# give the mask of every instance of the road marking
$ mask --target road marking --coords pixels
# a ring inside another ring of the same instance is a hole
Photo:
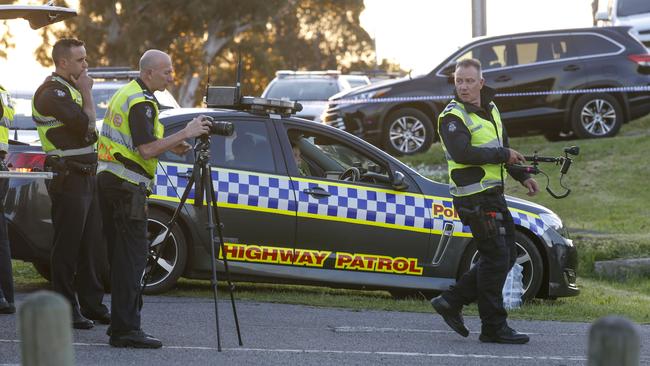
[[[254,348],[223,348],[223,351],[231,352],[252,353],[281,353],[304,354],[328,354],[351,355],[387,356],[404,357],[418,357],[441,358],[491,359],[509,359],[532,360],[542,361],[546,360],[561,361],[586,361],[587,359],[583,356],[522,356],[524,355],[512,356],[504,355],[504,356],[481,354],[434,353],[410,352],[371,351],[338,350],[316,349],[276,349]],[[217,351],[217,347],[197,346],[163,346],[163,349],[186,350]],[[109,347],[108,343],[73,343],[73,346],[90,347],[98,346],[101,347]],[[0,339],[0,342],[11,343],[20,343],[20,340],[10,340]]]
[[[375,332],[380,333],[422,333],[445,334],[455,334],[455,332],[451,330],[420,329],[399,328],[381,327],[358,326],[341,326],[337,327],[329,327],[330,330],[336,333],[371,333]],[[586,334],[576,333],[554,333],[553,336],[582,336]],[[544,336],[545,334],[541,333],[525,332],[521,332],[519,333],[530,335],[539,335]],[[476,331],[472,331],[469,333],[478,334],[481,332]]]

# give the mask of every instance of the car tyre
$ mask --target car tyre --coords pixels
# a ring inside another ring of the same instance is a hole
[[[157,263],[152,269],[148,265],[145,271],[152,270],[150,278],[145,289],[145,294],[157,294],[165,292],[173,288],[184,271],[187,263],[188,251],[186,238],[182,230],[177,222],[171,230],[171,234],[164,244],[164,248]],[[152,240],[166,228],[171,216],[160,210],[152,209],[149,213],[147,230],[148,240]],[[153,248],[151,248],[149,255],[153,254]],[[159,246],[163,245],[162,242]]]
[[[516,231],[515,236],[515,240],[517,248],[517,261],[523,268],[523,281],[524,293],[522,298],[525,302],[536,297],[541,287],[544,271],[543,261],[538,249],[531,239],[521,232]],[[479,255],[475,242],[471,241],[464,253],[459,270],[458,277],[459,278],[472,267],[478,261]]]
[[[390,113],[386,119],[384,124],[382,144],[384,149],[393,156],[411,155],[427,151],[433,142],[434,133],[432,124],[430,119],[426,114],[415,108],[403,108]]]
[[[571,122],[574,133],[580,138],[595,138],[610,137],[616,135],[620,129],[623,123],[623,112],[620,104],[617,99],[608,94],[597,93],[593,94],[584,95],[577,99],[572,110],[572,118]]]

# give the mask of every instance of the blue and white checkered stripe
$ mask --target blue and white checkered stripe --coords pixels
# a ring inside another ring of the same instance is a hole
[[[510,212],[513,218],[515,224],[526,228],[530,230],[534,233],[540,236],[544,234],[545,231],[550,228],[539,218],[519,210],[510,209]]]
[[[291,180],[287,177],[258,174],[242,171],[220,169],[212,172],[212,176],[219,203],[229,205],[290,214],[297,210],[298,215],[355,221],[362,223],[386,225],[391,227],[422,231],[431,230],[435,233],[442,232],[445,222],[453,222],[455,234],[471,234],[470,229],[458,220],[441,216],[431,218],[433,205],[438,204],[448,208],[453,208],[452,201],[441,198],[380,190],[360,188],[343,184],[327,184],[321,181],[316,182],[303,179]],[[191,166],[172,163],[162,163],[167,174],[159,166],[157,170],[153,195],[162,198],[177,200],[181,197],[189,180],[183,178],[178,178],[176,174],[186,172]],[[538,235],[542,235],[548,228],[540,218],[522,211],[511,209],[511,213],[516,224],[527,228]],[[317,187],[325,188],[332,196],[318,198],[304,193],[305,189]],[[190,192],[189,199],[194,198],[194,192]],[[294,188],[298,196],[297,202],[294,195]]]
[[[430,209],[424,196],[370,189],[361,189],[352,186],[328,184],[322,182],[318,183],[300,179],[293,181],[298,191],[298,214],[305,214],[353,220],[367,221],[375,223],[393,225],[417,229],[431,229],[431,223],[429,211]],[[307,189],[312,189],[317,186],[327,190],[332,196],[319,198],[303,192]]]

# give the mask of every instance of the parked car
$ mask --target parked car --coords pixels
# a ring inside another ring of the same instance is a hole
[[[650,2],[646,0],[609,0],[607,4],[607,9],[597,13],[596,18],[601,24],[615,26],[632,26],[631,33],[639,39],[646,47],[650,48]]]
[[[397,296],[416,291],[440,291],[447,288],[477,260],[477,250],[468,227],[462,225],[453,207],[447,184],[431,181],[371,144],[341,130],[288,115],[285,110],[259,97],[252,103],[237,109],[174,109],[161,112],[160,117],[167,135],[177,132],[196,116],[202,114],[234,124],[235,132],[232,136],[212,135],[210,149],[212,172],[231,275],[236,281],[306,284],[339,287],[389,290]],[[508,203],[517,227],[518,263],[523,266],[525,298],[573,296],[579,293],[576,283],[576,249],[557,215],[542,206],[509,196]],[[12,180],[5,206],[14,258],[34,262],[39,271],[46,273],[52,234],[49,202],[43,181]],[[210,242],[206,229],[206,209],[187,204],[182,208],[178,222],[156,267],[146,291],[153,293],[171,289],[180,277],[208,279],[211,273]],[[149,205],[149,238],[155,238],[164,230],[184,191],[194,162],[194,153],[182,158],[167,152],[161,156]],[[42,170],[44,155],[34,146],[17,146],[8,157],[11,169]],[[303,164],[299,167],[294,157],[293,146],[299,149]],[[220,261],[217,270],[224,271]]]
[[[131,71],[127,68],[111,67],[105,67],[103,68],[93,68],[89,69],[89,74],[94,80],[92,91],[93,95],[93,99],[96,105],[96,117],[98,121],[102,121],[104,117],[110,99],[117,90],[125,84],[138,77],[139,71]],[[15,114],[9,137],[16,141],[24,143],[33,144],[39,141],[40,139],[36,130],[36,126],[32,119],[32,99],[35,91],[28,91],[21,90],[17,91],[10,91],[15,108]],[[162,108],[164,109],[180,107],[172,94],[166,90],[162,92],[156,90],[154,93]]]
[[[322,114],[326,108],[328,98],[344,90],[350,90],[362,86],[370,84],[369,78],[364,75],[342,75],[337,71],[295,71],[284,70],[276,72],[276,77],[275,77],[264,90],[262,94],[262,98],[270,98],[291,100],[300,102],[303,106],[302,111],[297,112],[295,116],[319,122]]]
[[[363,138],[395,155],[408,155],[426,151],[435,139],[435,126],[437,117],[448,101],[444,100],[407,100],[382,103],[344,103],[350,99],[374,99],[378,98],[444,96],[453,94],[454,87],[453,74],[455,63],[458,59],[475,58],[481,61],[486,84],[501,93],[561,91],[574,91],[579,89],[650,85],[650,55],[643,45],[629,33],[630,27],[600,27],[523,33],[478,39],[461,48],[424,76],[377,83],[337,95],[326,111],[323,120],[326,124],[340,128]],[[533,95],[510,97],[497,97],[495,101],[510,136],[541,133],[553,140],[571,132],[581,138],[609,137],[616,134],[624,122],[650,113],[650,94],[646,91]]]

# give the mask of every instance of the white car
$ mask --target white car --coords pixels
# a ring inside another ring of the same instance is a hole
[[[131,80],[137,77],[138,71],[128,71],[118,68],[104,68],[102,69],[90,69],[89,74],[95,81],[92,91],[94,100],[96,104],[96,117],[99,125],[103,119],[107,109],[110,99],[118,89]],[[15,110],[14,120],[10,130],[9,138],[19,142],[30,144],[40,144],[40,139],[37,132],[35,124],[32,119],[32,100],[34,91],[10,91]],[[177,102],[171,94],[167,91],[162,92],[156,91],[154,94],[161,105],[161,109],[180,108]]]
[[[650,0],[609,0],[607,6],[607,10],[599,11],[596,15],[596,19],[601,25],[624,26],[631,26],[632,28],[630,32],[645,45],[645,47],[650,49]]]
[[[285,99],[300,102],[303,107],[302,111],[295,114],[298,117],[320,122],[321,120],[321,115],[327,107],[328,98],[342,91],[351,89],[370,84],[369,78],[364,75],[343,75],[336,71],[294,71],[283,70],[276,72],[276,77],[271,81],[262,94],[263,98]]]

